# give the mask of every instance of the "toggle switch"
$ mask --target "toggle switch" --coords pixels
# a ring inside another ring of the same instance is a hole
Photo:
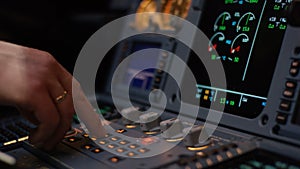
[[[123,124],[126,125],[134,124],[139,122],[139,118],[141,114],[139,110],[139,108],[135,107],[128,107],[130,108],[126,108],[121,111],[122,117],[123,115],[122,120]]]

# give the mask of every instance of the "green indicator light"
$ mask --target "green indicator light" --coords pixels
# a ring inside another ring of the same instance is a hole
[[[235,105],[235,102],[234,101],[230,101],[230,105],[233,106]]]

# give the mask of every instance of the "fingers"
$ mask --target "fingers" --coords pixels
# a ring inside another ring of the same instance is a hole
[[[52,85],[51,90],[49,90],[49,93],[54,102],[55,106],[58,111],[59,117],[60,119],[59,124],[54,133],[52,137],[43,148],[46,150],[50,150],[54,148],[56,144],[60,142],[63,138],[66,132],[70,129],[72,120],[72,117],[75,111],[74,110],[72,98],[70,94],[70,91],[65,90],[63,86],[57,81],[55,81],[56,83]],[[62,98],[62,100],[57,102],[57,98]],[[67,93],[66,94],[63,92],[67,91]]]
[[[62,71],[59,75],[60,82],[62,83],[64,87],[70,89],[71,92],[72,90],[72,96],[76,99],[72,99],[75,109],[76,107],[76,112],[79,118],[84,124],[87,128],[91,136],[94,137],[98,138],[103,137],[106,133],[99,117],[97,113],[95,112],[93,107],[89,101],[86,97],[80,86],[80,85],[77,80],[70,75],[61,65],[59,65]]]
[[[30,135],[30,142],[35,145],[40,147],[44,145],[50,140],[51,140],[53,135],[54,135],[56,130],[59,125],[60,121],[60,116],[56,107],[53,103],[52,99],[48,94],[47,90],[43,92],[41,91],[39,92],[44,93],[39,95],[35,97],[34,110],[34,114],[39,123],[37,127]]]

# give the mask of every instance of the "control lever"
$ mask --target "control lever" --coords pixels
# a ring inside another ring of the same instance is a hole
[[[121,111],[122,117],[123,115],[122,120],[123,124],[126,125],[135,124],[139,122],[139,118],[141,114],[139,111],[139,108],[135,107],[128,107],[130,108],[126,108]]]
[[[158,129],[160,121],[161,121],[160,115],[158,113],[154,112],[152,112],[144,114],[139,117],[140,122],[140,126],[141,130],[145,132],[150,131],[154,131],[152,130]]]
[[[174,118],[167,120],[163,121],[160,123],[160,127],[162,134],[163,137],[166,138],[179,138],[183,136],[182,132],[183,128],[183,124],[182,123],[179,119]]]
[[[208,140],[202,143],[199,142],[199,138],[200,134],[203,129],[203,126],[201,125],[197,125],[199,126],[193,126],[192,128],[186,136],[183,141],[183,144],[184,142],[185,146],[190,147],[200,147],[208,145],[211,143],[211,140]],[[186,128],[182,131],[185,133],[187,132],[188,128]]]
[[[292,4],[289,7],[288,14],[288,18],[289,24],[293,26],[298,26],[299,28],[300,24],[300,0],[293,0]]]

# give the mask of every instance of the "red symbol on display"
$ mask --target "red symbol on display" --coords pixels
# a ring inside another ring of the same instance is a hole
[[[238,52],[240,51],[240,46],[236,47],[238,48],[231,49],[231,54],[235,54],[233,53]]]
[[[209,52],[213,51],[211,50],[216,50],[217,48],[217,44],[212,45],[214,46],[209,46],[208,49]]]

